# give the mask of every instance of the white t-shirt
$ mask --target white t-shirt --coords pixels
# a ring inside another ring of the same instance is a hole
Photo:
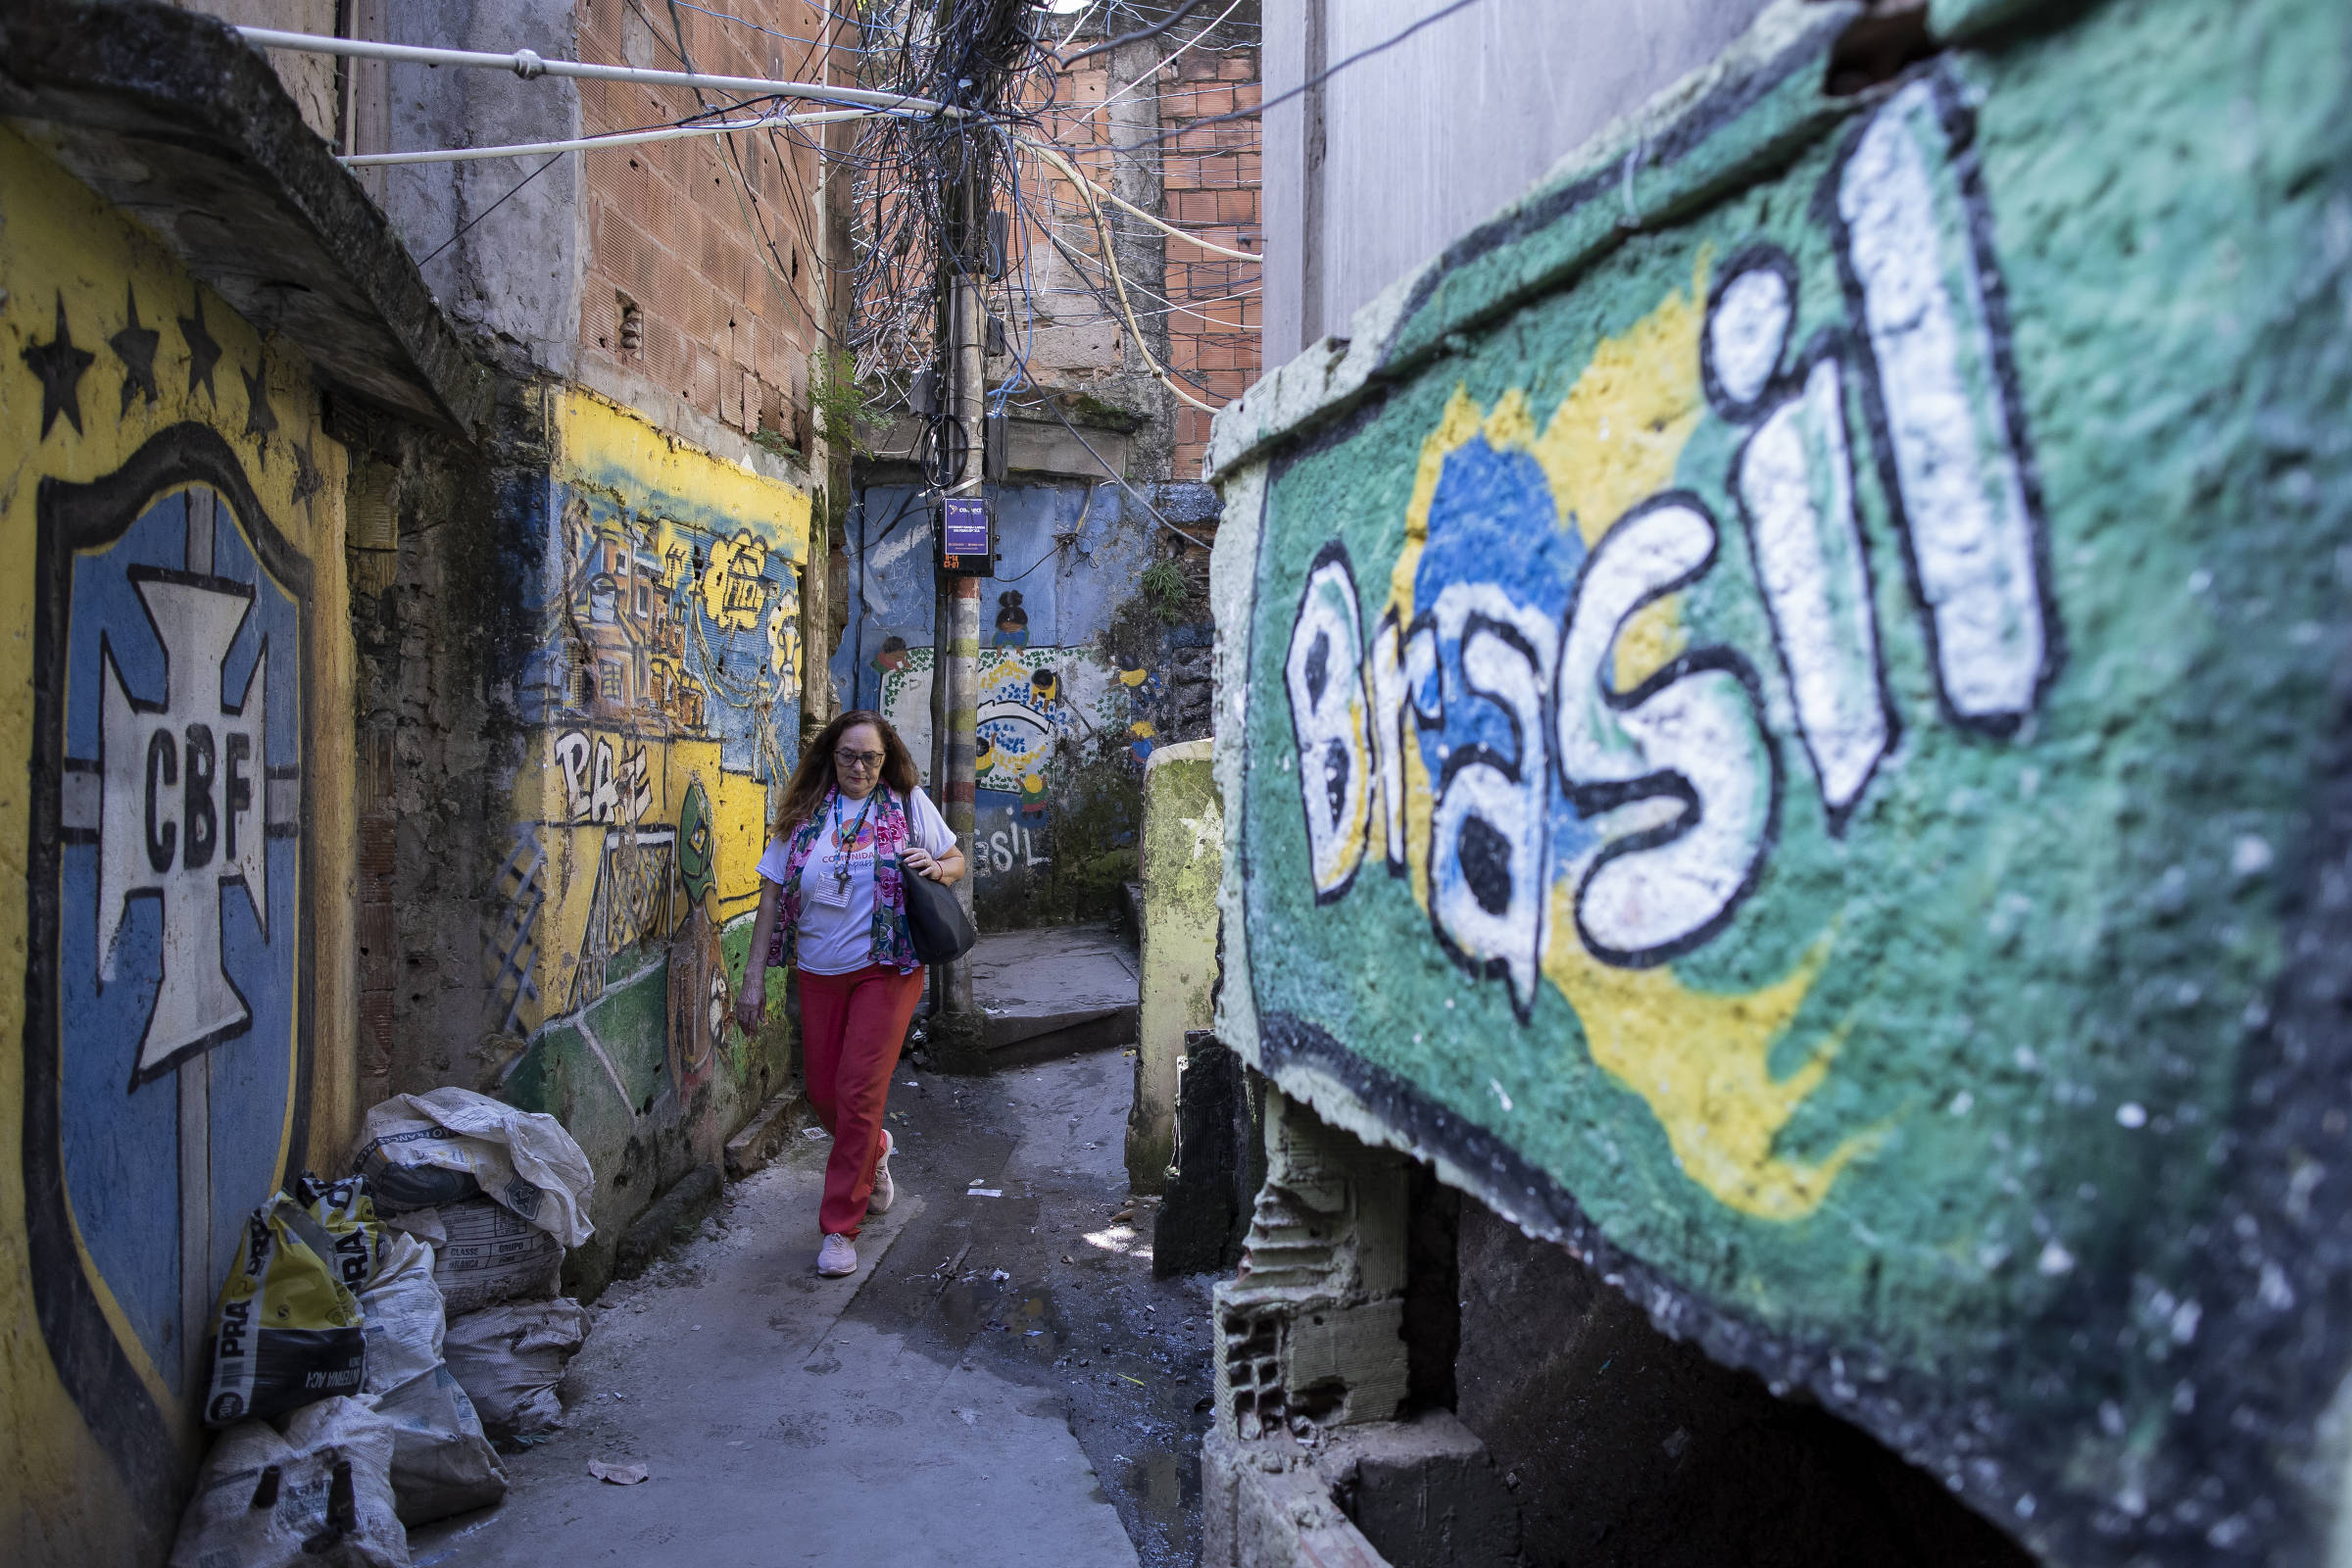
[[[881,809],[881,787],[865,801],[848,801],[837,794],[823,808],[823,829],[803,867],[797,961],[803,972],[841,975],[872,964],[872,922],[875,894],[875,820]],[[956,847],[956,837],[919,786],[906,803],[910,843],[941,858]],[[782,886],[789,858],[789,841],[779,837],[770,841],[757,870],[763,880]],[[850,851],[840,850],[841,831],[857,825],[862,811],[866,819]],[[846,896],[837,896],[840,872],[847,870]]]

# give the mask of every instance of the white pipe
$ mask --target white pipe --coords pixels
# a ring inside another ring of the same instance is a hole
[[[471,148],[432,149],[409,152],[343,156],[338,160],[348,168],[430,164],[519,157],[638,144],[780,126],[825,123],[872,118],[884,112],[870,109],[844,109],[795,115],[773,115],[747,122],[717,122],[564,140]]]
[[[527,48],[507,54],[424,47],[326,36],[241,25],[235,29],[247,42],[260,47],[416,64],[505,69],[528,81],[544,74],[653,85],[703,87],[766,96],[789,96],[884,108],[898,108],[962,118],[972,111],[914,96],[814,83],[654,70],[545,59]]]

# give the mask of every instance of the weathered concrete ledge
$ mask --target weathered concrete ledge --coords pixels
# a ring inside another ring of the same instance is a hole
[[[487,373],[470,359],[389,222],[308,124],[262,55],[213,18],[153,4],[0,0],[0,113],[100,194],[136,218],[256,328],[283,333],[302,349],[331,391],[449,433],[470,437],[493,396]]]
[[[726,1179],[737,1182],[766,1167],[778,1156],[800,1124],[808,1104],[805,1097],[797,1093],[770,1098],[725,1145],[723,1157]]]
[[[697,1223],[716,1204],[724,1187],[719,1168],[714,1163],[697,1166],[668,1189],[630,1225],[615,1248],[612,1278],[633,1279],[662,1255],[679,1230]]]
[[[1520,1511],[1482,1444],[1449,1412],[1439,1409],[1410,1420],[1347,1427],[1302,1446],[1286,1436],[1250,1442],[1212,1428],[1203,1441],[1203,1568],[1384,1568],[1391,1563],[1420,1568],[1505,1568],[1519,1561]]]
[[[983,1016],[979,1044],[988,1067],[1014,1065],[1081,1052],[1126,1046],[1135,1040],[1141,997],[1134,952],[1105,926],[1041,927],[983,936],[972,952],[974,997]]]

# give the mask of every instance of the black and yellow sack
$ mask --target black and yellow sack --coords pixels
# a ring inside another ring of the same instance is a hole
[[[272,1418],[324,1397],[361,1393],[367,1354],[358,1294],[374,1273],[383,1236],[363,1177],[328,1184],[305,1173],[293,1198],[282,1192],[253,1215],[215,1312],[208,1346],[210,1376],[203,1419],[217,1429],[248,1417]]]

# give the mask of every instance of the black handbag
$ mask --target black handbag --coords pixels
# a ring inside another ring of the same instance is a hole
[[[944,963],[960,956],[972,948],[978,938],[975,926],[949,886],[918,873],[901,861],[901,880],[911,946],[918,960],[926,965]]]

